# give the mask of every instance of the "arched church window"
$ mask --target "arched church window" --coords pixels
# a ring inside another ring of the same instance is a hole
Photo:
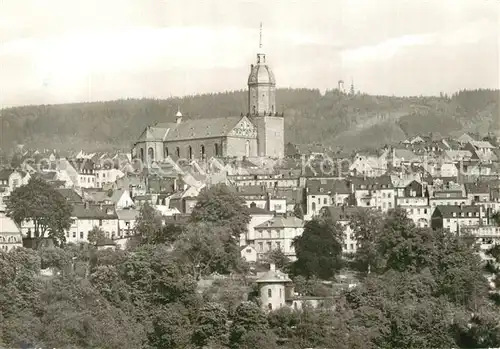
[[[152,147],[151,146],[148,150],[148,160],[150,161],[154,161],[154,151]]]
[[[140,160],[143,161],[144,161],[144,150],[142,147],[140,150]]]
[[[180,148],[178,147],[176,147],[176,154],[177,158],[180,158]]]
[[[192,147],[190,146],[188,146],[188,156],[189,160],[192,160]]]
[[[205,149],[204,145],[201,145],[200,154],[201,152],[201,159],[205,159]]]
[[[253,114],[256,114],[256,107],[254,104],[253,109]]]
[[[167,158],[169,156],[169,152],[168,147],[165,147],[164,152],[164,158]]]
[[[214,149],[215,155],[217,158],[220,154],[219,153],[219,144],[215,143],[217,144],[214,144]]]

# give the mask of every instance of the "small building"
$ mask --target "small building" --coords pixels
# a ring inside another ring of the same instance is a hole
[[[275,310],[286,306],[286,298],[292,298],[293,294],[293,290],[292,281],[287,274],[275,269],[275,265],[271,263],[269,272],[266,272],[255,281],[258,285],[260,302],[263,309],[269,311]]]
[[[245,245],[247,246],[240,247],[240,252],[241,258],[250,263],[254,263],[257,262],[257,252],[253,246],[251,245]]]

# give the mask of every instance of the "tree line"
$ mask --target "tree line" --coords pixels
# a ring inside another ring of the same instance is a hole
[[[371,131],[375,134],[368,144],[360,143],[359,147],[382,145],[395,136],[391,133],[411,135],[418,133],[436,132],[446,136],[451,132],[474,126],[483,132],[498,129],[498,90],[467,90],[458,92],[450,97],[405,97],[373,96],[362,93],[351,95],[333,89],[322,94],[316,89],[277,89],[277,111],[285,113],[285,129],[286,141],[296,144],[308,144],[320,142],[326,146],[338,146],[338,136],[376,115],[403,115],[399,122],[393,125],[395,130],[376,127]],[[69,150],[128,150],[146,126],[159,122],[173,122],[179,106],[186,119],[191,119],[236,116],[247,113],[247,91],[235,91],[223,93],[198,95],[163,100],[153,99],[134,99],[89,103],[14,107],[1,110],[3,133],[1,148],[11,148],[20,141],[30,147]]]

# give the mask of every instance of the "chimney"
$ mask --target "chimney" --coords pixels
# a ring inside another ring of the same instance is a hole
[[[269,267],[270,271],[275,271],[276,270],[275,265],[274,263],[270,263]]]

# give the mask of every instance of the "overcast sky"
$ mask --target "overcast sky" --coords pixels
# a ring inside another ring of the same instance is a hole
[[[249,65],[255,61],[259,38],[259,23],[263,22],[263,48],[274,71],[279,87],[335,88],[341,78],[348,86],[353,78],[356,89],[370,93],[396,95],[438,94],[465,88],[499,88],[500,1],[496,0],[293,0],[38,0],[0,0],[0,106],[102,100],[134,97],[166,97],[246,88]]]

